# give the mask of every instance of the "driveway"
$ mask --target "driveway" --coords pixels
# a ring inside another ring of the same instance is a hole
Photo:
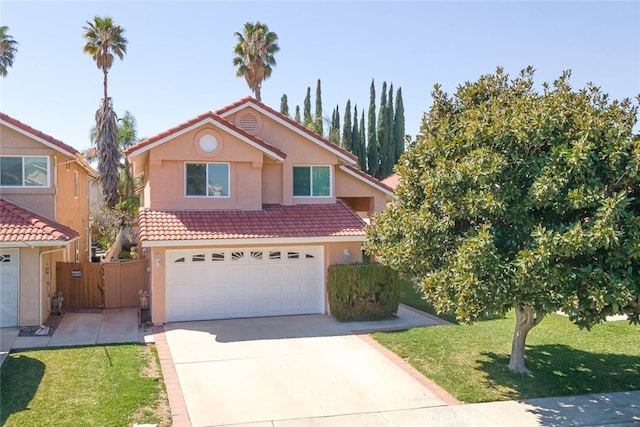
[[[255,423],[290,420],[294,424],[313,421],[309,418],[358,415],[357,419],[373,421],[383,413],[406,412],[414,409],[447,405],[425,386],[358,336],[352,334],[346,326],[325,315],[296,316],[171,323],[165,326],[165,333],[192,425],[197,426]]]

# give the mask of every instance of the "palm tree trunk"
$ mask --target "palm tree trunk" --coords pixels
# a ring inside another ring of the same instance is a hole
[[[107,77],[108,71],[105,69],[103,69],[103,73],[104,77],[103,82],[104,100],[106,104],[107,98]]]
[[[259,101],[261,101],[261,90],[260,86],[258,86],[255,91],[256,100]]]

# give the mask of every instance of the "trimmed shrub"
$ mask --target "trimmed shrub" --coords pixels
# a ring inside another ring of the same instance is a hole
[[[377,263],[360,263],[362,264],[330,265],[328,271],[328,295],[331,313],[338,321],[371,320],[378,320],[390,318],[397,312],[399,304],[399,295],[398,276],[394,271],[387,267]]]

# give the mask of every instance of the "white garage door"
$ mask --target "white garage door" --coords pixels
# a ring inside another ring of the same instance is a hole
[[[320,313],[324,313],[324,295],[323,252],[322,247],[275,247],[265,248],[209,249],[169,250],[166,254],[166,304],[168,321],[178,321]]]
[[[18,325],[18,293],[19,271],[19,249],[0,249],[0,327],[13,327]]]

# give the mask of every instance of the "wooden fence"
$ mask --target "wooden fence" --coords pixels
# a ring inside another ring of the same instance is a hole
[[[56,290],[62,293],[64,299],[63,308],[75,309],[98,308],[112,308],[139,307],[139,291],[149,291],[147,268],[147,260],[138,261],[102,263],[70,263],[58,262],[56,266]]]

